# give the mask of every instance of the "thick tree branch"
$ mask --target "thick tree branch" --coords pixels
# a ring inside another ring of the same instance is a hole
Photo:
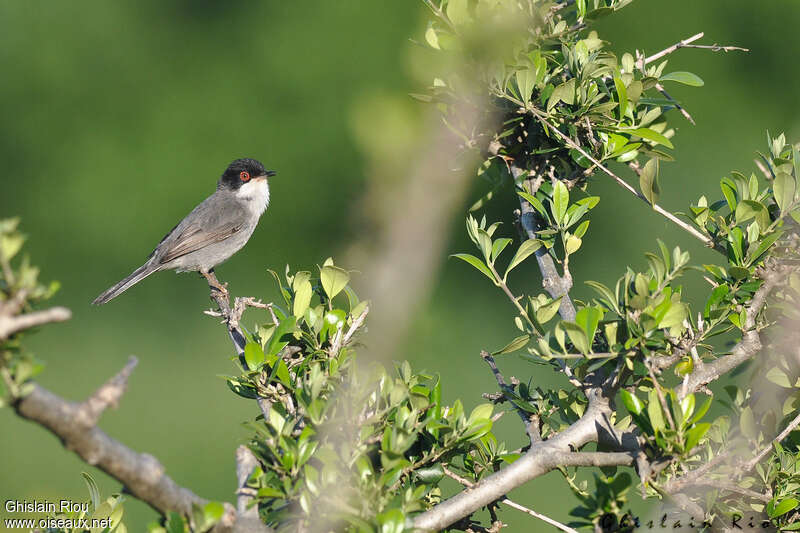
[[[98,389],[87,401],[80,403],[70,402],[36,384],[28,395],[18,400],[14,405],[17,414],[46,428],[61,440],[65,447],[74,452],[87,463],[102,470],[122,483],[127,491],[162,514],[177,512],[185,516],[191,516],[192,505],[204,506],[208,501],[179,485],[165,473],[165,467],[152,455],[136,452],[108,435],[96,426],[98,417],[108,406],[116,404],[124,391],[129,376],[138,361],[133,356],[123,370]],[[220,532],[231,531],[235,517],[231,507],[214,530]]]
[[[569,296],[569,292],[572,287],[572,278],[567,270],[562,278],[559,274],[554,261],[545,248],[541,247],[534,254],[542,276],[542,286],[552,298],[562,297],[559,312],[563,320],[574,321],[576,313],[574,306]],[[524,237],[528,239],[537,239],[536,232],[544,228],[539,227],[533,207],[525,199],[520,198],[521,213],[520,222]],[[515,180],[526,174],[528,171],[512,163],[510,170]],[[530,177],[524,181],[530,188],[528,192],[535,193],[532,187],[534,179]]]
[[[601,434],[615,434],[616,430],[607,422],[611,411],[608,399],[598,387],[587,390],[589,403],[583,416],[566,429],[547,440],[532,444],[527,453],[507,467],[482,480],[471,489],[458,494],[416,517],[414,523],[415,528],[426,530],[441,530],[487,505],[499,499],[512,490],[542,475],[559,466],[577,466],[590,465],[595,466],[628,465],[633,463],[633,455],[628,453],[592,454],[573,452],[589,442],[597,441]]]
[[[251,488],[247,487],[247,482],[254,469],[258,466],[258,461],[248,447],[242,445],[237,448],[236,453],[237,488],[237,497],[236,510],[238,517],[234,526],[234,533],[255,532],[266,532],[270,530],[261,522],[258,512],[258,508],[255,502],[256,490]]]
[[[765,305],[768,296],[777,286],[781,284],[792,271],[789,267],[776,267],[772,270],[766,270],[762,271],[763,284],[755,293],[746,311],[744,328],[745,332],[740,342],[735,345],[730,354],[708,363],[702,363],[698,359],[695,363],[694,371],[689,376],[679,395],[681,399],[687,395],[714,381],[756,355],[762,347],[756,323],[756,318]]]

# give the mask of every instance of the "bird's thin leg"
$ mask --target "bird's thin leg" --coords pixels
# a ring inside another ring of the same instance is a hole
[[[216,278],[213,268],[207,272],[200,270],[200,274],[205,278],[209,285],[211,287],[215,289],[227,298],[228,294],[227,288],[227,284],[222,283]]]

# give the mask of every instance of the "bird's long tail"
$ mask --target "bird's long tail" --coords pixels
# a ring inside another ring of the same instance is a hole
[[[159,269],[148,263],[147,262],[125,278],[98,296],[92,303],[94,305],[101,305],[106,303],[137,283]]]

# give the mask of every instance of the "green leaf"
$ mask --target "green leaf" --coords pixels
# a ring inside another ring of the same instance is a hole
[[[783,515],[796,508],[800,503],[797,499],[789,497],[783,500],[776,505],[772,506],[771,511],[768,504],[768,516],[771,518],[775,518]]]
[[[625,86],[619,75],[615,73],[614,78],[614,82],[618,97],[619,105],[619,120],[622,121],[625,115],[627,108],[628,101],[627,96],[627,91]]]
[[[312,286],[310,282],[310,272],[304,272],[306,271],[296,273],[292,285],[294,292],[293,311],[293,315],[299,318],[303,316],[307,308],[309,307],[312,295]]]
[[[345,270],[332,265],[327,265],[322,267],[320,277],[323,288],[329,299],[333,299],[337,294],[343,290],[349,281],[350,277],[349,273]]]
[[[566,331],[567,335],[572,343],[582,354],[586,355],[590,353],[591,349],[591,345],[589,340],[583,327],[575,323],[567,322],[562,322],[562,326]]]
[[[607,287],[601,283],[592,280],[584,282],[591,287],[597,292],[603,296],[601,302],[608,305],[610,309],[615,311],[619,313],[618,304],[616,294]]]
[[[534,196],[524,191],[517,191],[518,195],[526,200],[548,221],[551,219],[549,214],[540,200]]]
[[[777,172],[773,184],[773,191],[776,202],[783,214],[789,205],[793,202],[795,194],[796,186],[795,178],[786,172]]]
[[[704,85],[703,80],[698,76],[690,72],[679,71],[663,75],[659,79],[659,81],[674,81],[686,85],[696,87],[700,87]]]
[[[580,238],[575,235],[570,234],[567,239],[565,246],[565,251],[566,255],[570,255],[576,252],[581,246],[582,242],[581,238]]]
[[[440,48],[437,34],[431,23],[429,21],[428,27],[425,33],[425,39],[428,44],[433,48],[439,50]]]
[[[266,358],[264,352],[259,344],[254,342],[250,342],[245,345],[244,355],[247,366],[249,370],[256,370],[264,363]]]
[[[650,204],[654,205],[657,201],[660,194],[660,188],[658,182],[658,176],[659,164],[657,158],[651,158],[645,165],[639,177],[640,187],[642,193]]]
[[[96,483],[89,473],[81,472],[81,474],[87,487],[92,505],[91,509],[94,511],[98,509],[100,505],[100,495],[99,490]]]
[[[640,399],[635,395],[629,392],[628,390],[622,389],[620,393],[623,404],[629,413],[633,415],[640,415],[643,409],[643,405]]]
[[[695,406],[695,396],[693,393],[689,393],[680,403],[680,405],[682,416],[682,422],[687,422],[690,418],[694,412]]]
[[[762,230],[767,228],[770,224],[770,219],[768,211],[765,205],[760,202],[752,200],[742,200],[738,205],[735,212],[736,221],[740,224],[754,217]]]
[[[528,343],[530,339],[530,335],[526,334],[527,335],[522,335],[515,338],[502,348],[492,353],[492,355],[499,355],[511,353],[520,349],[524,348]]]
[[[648,417],[653,428],[657,434],[662,433],[666,428],[665,420],[657,390],[655,384],[649,392],[648,397],[647,411]]]
[[[291,387],[290,377],[287,365],[283,359],[278,359],[275,365],[275,374],[279,381],[284,385],[288,387]]]
[[[268,359],[267,362],[271,363],[280,351],[291,341],[291,334],[295,331],[297,317],[292,316],[283,319],[275,329],[272,336],[267,344],[265,352]]]
[[[492,246],[491,255],[491,259],[493,263],[499,255],[500,255],[507,245],[511,243],[513,239],[507,238],[501,238],[496,240],[495,240]]]
[[[750,407],[746,406],[742,411],[740,417],[740,427],[743,435],[749,439],[755,439],[757,435],[757,431],[753,413]]]
[[[0,236],[0,258],[2,258],[6,261],[10,261],[19,251],[24,243],[25,239],[22,235],[13,233]]]
[[[689,421],[689,425],[697,423],[706,413],[712,404],[713,398],[708,397],[700,407],[695,413],[691,420]]]
[[[631,134],[639,137],[653,142],[657,144],[661,144],[671,149],[674,147],[668,138],[657,132],[649,128],[639,128],[630,131]]]
[[[560,102],[570,105],[574,104],[575,96],[575,78],[571,78],[571,79],[559,85],[554,89],[549,98],[547,104],[547,111],[550,111]]]
[[[701,423],[688,430],[686,433],[686,437],[684,450],[687,454],[695,448],[702,438],[711,427],[711,423]]]
[[[536,310],[535,317],[540,324],[544,324],[550,320],[556,315],[559,310],[562,297],[559,297],[551,301],[546,304],[542,305]]]
[[[535,239],[528,239],[521,244],[508,266],[503,279],[506,279],[510,271],[520,264],[528,257],[539,249],[542,245],[540,241]]]
[[[683,321],[687,316],[688,313],[685,305],[678,302],[674,302],[658,324],[658,328],[672,328],[681,325]]]
[[[525,69],[517,71],[515,75],[521,98],[523,102],[528,102],[533,91],[536,81],[536,71],[531,68],[525,68]]]
[[[766,372],[765,377],[770,381],[781,387],[786,388],[792,388],[792,384],[787,376],[783,371],[776,367],[772,367]]]
[[[468,263],[473,266],[478,270],[488,277],[492,282],[496,281],[491,271],[485,263],[478,258],[470,254],[462,253],[450,255],[451,257],[455,257],[460,259]]]
[[[590,222],[590,220],[585,220],[585,221],[578,225],[578,226],[575,230],[574,235],[577,237],[582,239],[588,229]]]
[[[725,198],[731,212],[735,212],[737,207],[738,200],[738,196],[736,192],[736,188],[732,184],[725,181],[721,181],[720,184],[721,190]]]
[[[441,464],[437,463],[432,466],[418,469],[414,471],[414,475],[422,482],[428,484],[437,484],[445,475]]]
[[[575,322],[582,327],[590,344],[593,340],[599,323],[603,316],[603,312],[600,308],[593,307],[585,307],[577,312]]]
[[[566,214],[569,202],[569,191],[562,181],[557,181],[553,191],[552,209],[554,218],[558,225],[562,225]]]
[[[766,236],[753,248],[752,243],[748,250],[747,265],[749,266],[756,262],[783,234],[783,231],[777,231]]]
[[[446,12],[447,16],[453,24],[458,26],[470,21],[471,17],[468,8],[468,0],[450,0],[447,5]]]

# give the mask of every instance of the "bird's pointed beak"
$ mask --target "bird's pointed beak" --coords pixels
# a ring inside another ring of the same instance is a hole
[[[271,170],[269,170],[265,172],[265,176],[268,177],[272,177],[276,175],[277,173],[278,172]]]

